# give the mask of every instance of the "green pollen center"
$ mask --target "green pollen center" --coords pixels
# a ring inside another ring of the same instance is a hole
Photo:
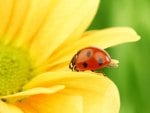
[[[22,90],[23,85],[25,84],[31,79],[32,75],[32,69],[30,64],[30,60],[28,55],[27,52],[24,51],[18,48],[12,47],[13,46],[8,46],[0,45],[0,96],[9,95],[9,94],[13,94]]]

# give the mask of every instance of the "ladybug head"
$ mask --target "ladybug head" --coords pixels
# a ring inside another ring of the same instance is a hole
[[[71,60],[69,64],[69,67],[73,72],[74,70],[77,71],[79,70],[76,70],[76,64],[75,66],[76,60],[77,55],[75,54]]]

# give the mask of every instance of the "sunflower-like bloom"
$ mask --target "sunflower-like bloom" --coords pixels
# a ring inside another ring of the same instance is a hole
[[[108,78],[104,76],[101,73],[97,74],[93,72],[72,72],[68,67],[70,61],[73,55],[79,50],[84,47],[91,46],[96,46],[104,49],[121,43],[137,41],[139,37],[133,29],[126,27],[118,27],[101,30],[85,31],[91,22],[98,8],[99,0],[0,0],[0,113],[119,113],[120,102],[118,90],[114,83]]]

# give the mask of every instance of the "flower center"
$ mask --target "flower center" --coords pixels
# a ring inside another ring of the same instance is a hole
[[[27,52],[24,51],[18,48],[12,47],[13,46],[8,46],[0,45],[0,96],[2,96],[12,94],[18,92],[22,90],[22,86],[28,81],[32,78],[32,69],[30,63],[30,59],[27,53]]]

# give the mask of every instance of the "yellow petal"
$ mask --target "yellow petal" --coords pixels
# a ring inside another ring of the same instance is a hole
[[[24,91],[14,94],[0,97],[0,99],[8,99],[9,102],[13,102],[17,100],[22,100],[20,99],[26,98],[32,95],[43,94],[52,94],[57,92],[63,89],[64,89],[65,86],[63,85],[57,85],[47,88],[42,88],[40,87],[31,89]]]
[[[0,37],[5,37],[4,41],[2,41],[6,44],[10,43],[11,42],[15,43],[16,46],[19,46],[23,44],[29,44],[32,40],[33,36],[37,33],[44,21],[47,17],[47,15],[53,4],[54,0],[15,0],[7,0],[3,1],[0,1],[0,5],[3,5],[1,6],[0,7],[0,23],[1,21],[0,28]],[[7,6],[7,11],[6,9]],[[7,30],[6,28],[7,26]]]
[[[114,28],[110,28],[102,30],[88,31],[78,40],[79,41],[73,42],[69,41],[71,42],[67,45],[69,46],[63,45],[62,44],[62,48],[50,57],[43,66],[46,66],[48,64],[50,68],[50,65],[54,65],[69,61],[70,61],[75,54],[81,49],[88,46],[95,46],[100,48],[105,49],[109,47],[124,43],[137,41],[138,40],[140,39],[139,35],[131,28],[125,27],[116,27]]]
[[[29,0],[8,0],[12,2],[13,3],[8,2],[10,3],[6,3],[9,4],[13,4],[13,9],[11,9],[11,13],[12,13],[10,17],[6,17],[9,19],[8,27],[7,25],[7,31],[6,29],[4,34],[3,34],[5,38],[3,42],[3,43],[7,44],[11,42],[12,40],[16,39],[17,35],[18,32],[19,34],[19,31],[21,28],[23,24],[26,17],[25,17],[29,8]],[[5,24],[3,23],[0,21],[2,25]],[[3,4],[7,5],[3,2],[2,4]],[[8,8],[10,8],[10,6],[7,7]],[[5,6],[5,9],[3,10],[6,10],[6,8]],[[1,19],[5,19],[4,17]]]
[[[54,113],[60,113],[61,111],[60,109],[58,112],[58,109],[62,104],[60,100],[64,98],[64,97],[68,98],[71,96],[81,96],[83,99],[83,113],[118,113],[120,104],[119,99],[119,95],[118,90],[114,83],[109,79],[101,74],[92,73],[86,72],[50,72],[38,76],[25,86],[25,88],[29,88],[41,86],[44,87],[48,87],[52,85],[59,84],[65,85],[65,89],[62,90],[58,93],[51,95],[43,95],[30,97],[29,101],[28,98],[24,102],[30,103],[31,102],[32,104],[32,101],[37,100],[35,105],[33,102],[34,109],[38,105],[41,107],[37,109],[44,110],[52,107]],[[66,104],[70,102],[67,101],[62,101],[67,105],[63,109],[64,111],[70,107]],[[47,99],[51,103],[46,102],[48,106],[43,107],[46,104],[44,104]],[[39,101],[38,98],[42,98]],[[81,103],[80,100],[79,103]],[[57,109],[53,109],[56,108],[58,108]],[[50,104],[53,103],[55,104]],[[68,113],[70,112],[65,112]]]
[[[85,27],[87,27],[95,14],[97,8],[99,3],[99,0],[66,0],[58,1],[56,0],[51,9],[48,13],[47,17],[44,21],[41,27],[34,38],[32,43],[31,45],[30,52],[32,57],[35,62],[35,65],[38,65],[47,59],[54,50],[68,38],[71,36],[76,36],[80,34],[80,36],[84,29],[85,31]],[[79,33],[77,32],[78,30],[79,32]],[[84,21],[85,19],[85,23]],[[84,22],[84,26],[83,24]],[[80,27],[81,25],[81,29]]]
[[[1,101],[0,102],[0,113],[24,113],[22,110],[17,107],[17,106],[5,103]]]
[[[21,29],[19,33],[16,35],[18,35],[15,43],[16,46],[29,45],[33,39],[37,34],[37,33],[43,25],[43,23],[44,25],[47,18],[47,16],[52,8],[54,3],[54,0],[30,0],[29,2],[30,6],[28,10],[27,11],[26,9],[27,13],[28,14],[24,13],[25,17],[24,24],[23,24]],[[26,2],[26,0],[22,0],[25,2]]]
[[[35,77],[29,82],[25,85],[23,89],[25,89],[25,90],[37,87],[48,87],[52,85],[53,87],[55,83],[55,86],[58,80],[58,82],[61,81],[61,83],[64,83],[60,85],[63,85],[65,82],[66,79],[68,83],[70,80],[70,82],[78,80],[84,80],[88,79],[87,80],[91,79],[91,80],[93,79],[97,81],[99,81],[100,78],[105,79],[105,77],[103,76],[98,76],[103,74],[98,73],[100,74],[97,74],[92,72],[88,73],[90,72],[86,73],[88,72],[79,72],[65,71],[61,71],[55,72],[56,71],[52,72],[47,72],[39,75]],[[89,84],[89,86],[93,86],[95,89],[96,85],[92,84],[94,85]],[[88,85],[84,85],[85,88],[91,88],[89,87],[85,87]],[[76,84],[75,82],[74,86]],[[78,86],[77,84],[76,88]],[[93,82],[92,80],[91,82]],[[59,85],[58,83],[57,85]]]
[[[33,108],[35,112],[36,111],[35,113],[63,113],[83,113],[83,104],[82,97],[80,96],[71,96],[59,93],[52,95],[39,95],[33,96],[29,98],[28,98],[20,103],[17,103],[18,106],[23,109],[25,113],[34,113],[34,112],[31,112],[31,111]]]
[[[84,45],[81,43],[85,43],[85,45],[83,47],[86,46],[84,47],[89,46],[92,44],[92,43],[101,48],[104,49],[120,44],[130,42],[134,42],[139,40],[140,38],[140,37],[132,28],[126,27],[115,27],[113,28],[109,28],[102,30],[88,31],[83,35],[81,40],[77,43],[74,45],[78,46],[82,47],[82,46],[80,45]]]
[[[7,29],[7,27],[9,23],[12,12],[13,6],[14,5],[13,0],[1,0],[0,3],[0,40],[2,38],[4,37],[2,37]]]

